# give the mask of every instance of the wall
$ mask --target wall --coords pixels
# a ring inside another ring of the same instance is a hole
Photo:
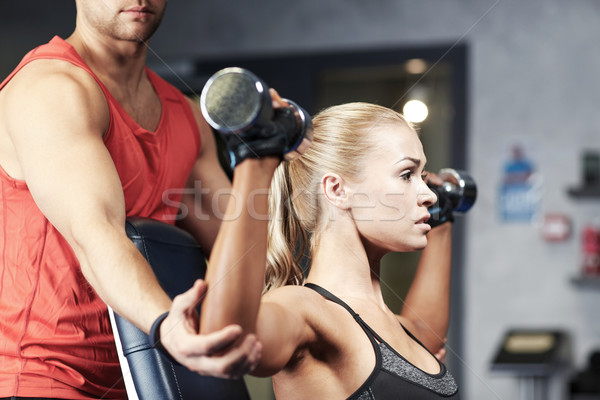
[[[447,0],[443,1],[355,0],[304,0],[298,3],[273,0],[226,2],[215,0],[197,2],[180,0],[171,2],[164,23],[151,44],[151,62],[172,62],[187,56],[210,58],[227,55],[357,48],[446,43],[449,48],[458,41],[466,42],[470,48],[469,117],[469,166],[480,187],[478,203],[467,218],[466,265],[456,267],[465,269],[465,341],[463,394],[466,399],[518,399],[518,388],[514,379],[498,377],[490,374],[488,364],[504,330],[512,326],[566,328],[572,333],[576,366],[583,367],[589,350],[600,347],[600,289],[582,290],[568,282],[579,264],[579,230],[585,221],[600,213],[600,201],[571,199],[565,192],[568,187],[577,185],[580,179],[579,154],[585,148],[600,150],[600,92],[596,83],[600,64],[600,47],[596,44],[600,33],[600,3],[590,0],[564,2],[557,0]],[[538,224],[501,224],[496,213],[503,149],[508,139],[520,137],[533,143],[536,164],[543,178],[541,212],[563,212],[573,219],[575,235],[567,242],[551,245],[542,240]],[[24,52],[34,38],[46,41],[49,12],[60,28],[69,32],[72,8],[70,2],[23,2],[11,6],[0,17],[1,48],[0,75],[4,77],[17,54]],[[14,21],[25,18],[28,5],[35,4],[44,9],[28,14],[26,27]]]
[[[3,1],[0,6],[0,63],[0,79],[4,79],[18,63],[25,53],[33,47],[48,41],[56,34],[66,38],[73,30],[75,25],[74,21],[75,11],[74,2],[69,0],[44,1],[24,0],[19,2]]]

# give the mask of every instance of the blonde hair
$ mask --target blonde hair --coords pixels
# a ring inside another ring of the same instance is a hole
[[[413,128],[401,114],[388,108],[372,104],[359,102],[333,106],[322,111],[313,119],[314,129],[314,137],[311,146],[301,157],[289,162],[283,162],[276,171],[271,185],[269,235],[265,290],[289,284],[303,284],[304,276],[300,263],[305,255],[312,256],[318,242],[320,233],[326,227],[327,219],[323,217],[319,185],[324,174],[330,172],[336,173],[347,179],[360,179],[361,167],[367,158],[370,157],[376,143],[369,134],[379,127],[399,124],[413,131]]]

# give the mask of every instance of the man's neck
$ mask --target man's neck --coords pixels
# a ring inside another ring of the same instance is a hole
[[[82,34],[76,30],[67,40],[75,49],[85,62],[126,112],[139,126],[150,131],[156,131],[161,115],[161,104],[158,96],[144,69],[147,49],[145,43],[115,40],[108,38]]]
[[[129,91],[134,90],[145,77],[144,68],[146,60],[147,48],[146,43],[129,41],[117,40],[77,30],[65,40],[72,45],[85,62],[108,87],[116,86]]]

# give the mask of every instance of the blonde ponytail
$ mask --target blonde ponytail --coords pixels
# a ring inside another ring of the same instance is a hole
[[[304,279],[300,263],[302,257],[308,249],[308,237],[307,233],[300,223],[292,201],[293,192],[289,175],[289,162],[283,162],[276,170],[271,187],[270,204],[269,240],[268,247],[265,292],[272,288],[290,284],[302,284]]]

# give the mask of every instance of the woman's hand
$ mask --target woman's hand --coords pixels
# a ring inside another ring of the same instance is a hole
[[[444,337],[442,346],[435,354],[435,356],[440,362],[445,363],[445,358],[447,353],[446,348],[447,338],[445,338]]]

